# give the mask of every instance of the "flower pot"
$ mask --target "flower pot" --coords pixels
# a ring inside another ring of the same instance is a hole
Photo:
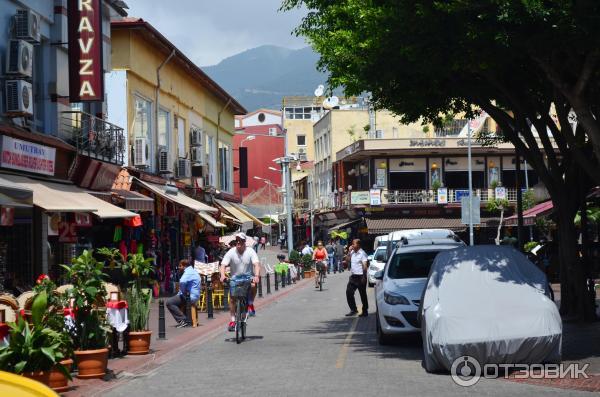
[[[63,392],[69,389],[68,384],[69,380],[62,372],[55,368],[50,372],[48,386],[57,392]],[[73,363],[73,359],[66,359],[68,360],[63,360],[59,363],[66,367],[67,370],[70,371]]]
[[[315,273],[316,273],[315,269],[311,269],[311,278],[315,277]]]
[[[50,372],[51,371],[41,371],[37,372],[30,372],[22,373],[21,375],[28,378],[44,384],[47,385],[49,384]]]
[[[94,378],[102,378],[106,373],[109,349],[105,348],[92,350],[78,350],[74,352],[78,369],[78,373],[77,378],[83,379]]]
[[[130,331],[128,337],[128,354],[137,355],[141,355],[149,353],[149,349],[151,341],[151,331],[135,331],[137,332]]]
[[[311,276],[311,272],[309,271],[304,271],[304,278],[310,278]]]

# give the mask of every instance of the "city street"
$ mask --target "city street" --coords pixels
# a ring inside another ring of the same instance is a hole
[[[369,394],[382,396],[512,395],[528,396],[555,395],[583,396],[589,393],[536,386],[503,380],[482,380],[470,389],[455,385],[448,374],[435,375],[427,374],[421,367],[421,341],[419,336],[407,337],[393,346],[379,346],[376,339],[374,311],[368,318],[347,318],[343,315],[348,311],[344,294],[348,273],[329,276],[323,292],[316,291],[309,283],[261,310],[248,323],[248,340],[237,346],[232,335],[224,330],[213,338],[192,346],[184,353],[152,371],[138,375],[128,382],[110,391],[101,392],[103,396],[134,396],[167,395],[189,396],[207,394],[257,396],[313,395],[320,396]],[[374,305],[370,288],[370,305]]]

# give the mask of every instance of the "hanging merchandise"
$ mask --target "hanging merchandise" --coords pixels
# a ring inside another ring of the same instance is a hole
[[[144,254],[144,245],[143,243],[139,243],[137,246],[137,250],[136,253],[139,254]]]
[[[124,220],[124,224],[125,226],[134,227],[138,227],[142,226],[142,220],[139,214],[131,218],[128,218]]]
[[[119,251],[124,258],[126,258],[128,253],[127,252],[127,248],[126,244],[124,240],[121,240],[120,244],[119,245]]]
[[[122,240],[123,231],[121,225],[119,225],[115,226],[115,227],[113,239],[113,242],[118,242]]]

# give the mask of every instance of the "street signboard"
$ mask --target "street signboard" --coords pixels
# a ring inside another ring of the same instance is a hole
[[[448,202],[448,193],[447,188],[443,187],[445,188],[438,188],[437,191],[437,200],[438,204],[447,204]]]
[[[475,225],[481,223],[480,216],[480,199],[478,196],[474,196],[471,198],[472,202],[471,206],[472,208],[472,223]],[[461,197],[461,223],[468,225],[470,220],[469,219],[469,195]]]
[[[506,195],[506,188],[504,187],[496,187],[495,190],[495,198],[499,200],[504,200],[507,198]]]
[[[458,202],[462,202],[462,198],[464,197],[468,197],[469,195],[469,191],[467,190],[455,190],[455,200]]]

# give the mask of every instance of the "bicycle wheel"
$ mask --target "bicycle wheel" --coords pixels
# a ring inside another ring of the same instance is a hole
[[[321,271],[320,275],[319,286],[321,292],[323,289],[324,275],[323,271]]]
[[[235,331],[236,335],[236,344],[240,344],[242,339],[241,338],[242,317],[241,306],[241,298],[237,298],[236,303],[236,327]]]

